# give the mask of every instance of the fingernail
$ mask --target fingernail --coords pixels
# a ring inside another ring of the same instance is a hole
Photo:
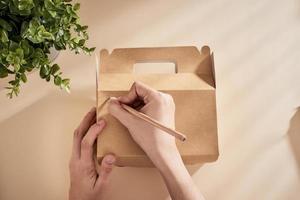
[[[118,99],[115,97],[110,97],[110,100],[115,101]]]
[[[110,103],[117,104],[119,104],[119,102],[116,97],[110,97]]]
[[[97,121],[97,125],[101,126],[105,124],[105,123],[104,119],[101,119]]]
[[[106,160],[106,163],[111,165],[115,163],[114,162],[116,161],[116,158],[113,156],[109,156]]]

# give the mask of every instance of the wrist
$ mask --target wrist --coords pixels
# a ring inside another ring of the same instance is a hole
[[[191,178],[187,170],[179,153],[178,150],[177,151],[169,152],[164,153],[159,155],[156,160],[155,165],[164,179],[169,179],[174,181],[178,184],[183,185],[190,184],[191,182]]]
[[[149,158],[151,159],[153,163],[159,171],[163,172],[167,170],[169,170],[173,168],[172,166],[184,166],[184,165],[179,152],[175,144],[173,145],[169,145],[168,147],[160,148],[153,150],[148,154]]]

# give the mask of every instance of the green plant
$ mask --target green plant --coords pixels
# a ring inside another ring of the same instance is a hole
[[[85,43],[88,39],[87,26],[82,26],[79,22],[79,17],[77,13],[80,7],[80,3],[72,4],[69,2],[72,0],[0,0],[0,79],[10,75],[14,78],[9,82],[9,86],[5,87],[9,90],[8,95],[9,99],[19,94],[21,82],[27,82],[27,73],[34,69],[38,69],[41,78],[47,81],[53,80],[54,84],[65,90],[69,91],[69,84],[70,80],[62,77],[62,73],[59,66],[51,63],[48,57],[50,47],[59,50],[64,50],[67,48],[73,51],[77,54],[81,52],[89,54],[96,48],[88,48]]]

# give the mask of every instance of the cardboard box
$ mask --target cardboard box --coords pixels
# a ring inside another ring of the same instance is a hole
[[[210,51],[209,47],[203,46],[200,53],[197,47],[189,46],[184,47],[141,48],[134,48],[114,49],[111,54],[105,49],[100,51],[100,64],[98,73],[97,88],[97,118],[102,117],[107,121],[107,125],[102,134],[99,136],[97,144],[97,156],[100,161],[106,153],[114,153],[117,157],[117,166],[124,166],[147,167],[154,166],[140,147],[134,142],[126,128],[112,116],[107,111],[106,106],[99,108],[108,97],[112,96],[116,97],[127,93],[134,81],[140,81],[156,89],[169,94],[173,96],[176,107],[176,129],[187,136],[186,142],[176,141],[180,153],[185,164],[195,164],[215,161],[218,157],[217,119],[216,110],[216,92],[213,61],[213,55]],[[176,73],[173,74],[133,73],[133,65],[140,62],[173,62],[176,66]]]

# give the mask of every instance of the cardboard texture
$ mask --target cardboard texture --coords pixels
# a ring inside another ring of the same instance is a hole
[[[201,48],[201,53],[196,47],[190,46],[184,47],[141,48],[134,48],[114,49],[111,54],[106,50],[101,50],[100,55],[97,84],[97,118],[102,117],[107,121],[107,125],[103,132],[99,137],[97,143],[97,156],[99,161],[108,153],[114,153],[117,157],[116,165],[121,166],[149,167],[154,166],[140,147],[134,142],[126,128],[112,116],[108,112],[106,106],[101,106],[106,99],[112,96],[117,97],[127,93],[134,81],[140,81],[158,90],[169,94],[173,96],[176,107],[176,129],[187,136],[186,142],[176,141],[180,153],[185,164],[195,164],[215,161],[218,157],[217,119],[216,112],[216,92],[213,61],[213,55],[210,51],[209,47],[205,46]],[[176,74],[133,73],[133,64],[141,62],[171,62],[175,63],[176,69]]]

